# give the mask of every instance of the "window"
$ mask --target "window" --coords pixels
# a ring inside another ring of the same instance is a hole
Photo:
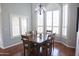
[[[46,30],[52,30],[52,11],[48,11],[47,14],[46,26]]]
[[[68,5],[64,5],[63,8],[63,18],[62,23],[63,21],[62,28],[62,35],[67,36],[67,26],[68,14]]]
[[[40,16],[39,12],[37,15],[37,33],[43,33],[43,12]]]
[[[51,12],[53,11],[48,11],[47,13],[47,17],[46,26],[46,30],[52,30],[53,33],[59,34],[59,10],[54,10],[56,11]]]
[[[61,15],[63,18],[61,20],[60,17],[60,10],[47,11],[46,14],[46,18],[47,19],[43,20],[43,14],[39,15],[38,13],[37,15],[37,32],[39,33],[43,33],[44,30],[45,33],[45,30],[50,30],[48,31],[52,30],[52,33],[61,34],[63,35],[61,36],[67,36],[67,29],[68,15],[68,5],[66,3],[63,7],[63,12],[62,10],[63,15]],[[61,24],[60,25],[60,23],[61,23]],[[44,28],[45,29],[43,29],[43,28]],[[59,31],[60,31],[60,32],[59,33]]]
[[[19,17],[15,16],[12,16],[12,36],[14,37],[20,35],[19,22]]]
[[[55,10],[54,12],[53,10],[53,33],[59,34],[59,10]]]
[[[28,27],[27,29],[28,24],[27,26],[28,22],[28,21],[26,17],[18,16],[13,16],[11,17],[11,21],[12,27],[11,25],[12,33],[12,38],[16,36],[18,36],[22,34],[26,34],[24,33],[27,32]]]
[[[27,33],[27,25],[28,21],[25,17],[21,17],[23,18],[20,18],[21,22],[21,34],[25,34],[26,31]]]

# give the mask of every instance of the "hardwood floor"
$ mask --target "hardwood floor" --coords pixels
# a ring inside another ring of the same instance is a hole
[[[75,56],[75,50],[76,49],[72,48],[67,47],[60,43],[55,42],[54,54],[52,55],[57,56]]]
[[[60,43],[56,42],[55,41],[54,52],[52,50],[52,54],[50,55],[55,56],[75,56],[75,49],[71,48],[69,48]],[[4,49],[0,49],[0,56],[23,56],[23,45],[21,44],[18,45],[10,48]],[[52,49],[53,49],[53,48],[52,47]]]

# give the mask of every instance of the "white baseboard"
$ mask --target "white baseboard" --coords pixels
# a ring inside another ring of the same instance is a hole
[[[22,43],[22,41],[17,43],[4,47],[0,47],[3,49],[9,48],[20,44]]]
[[[67,44],[61,41],[54,40],[56,41],[54,42],[58,42],[66,46],[67,47],[71,48],[75,48],[76,47],[70,46]]]
[[[22,41],[15,44],[9,45],[11,46],[2,47],[0,48],[4,49],[12,47],[18,45],[22,43],[22,42]],[[70,48],[76,48],[72,46],[70,46],[67,44],[61,41],[55,40],[55,42],[58,42]]]

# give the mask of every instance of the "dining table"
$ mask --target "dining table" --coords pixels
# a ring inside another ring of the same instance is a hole
[[[47,37],[48,39],[48,35],[46,34],[47,35],[42,35],[41,37],[37,35],[32,35],[28,34],[27,37],[28,35],[29,41],[35,42],[37,45],[38,56],[39,55],[41,55],[42,49],[42,45],[46,43],[48,41]],[[51,38],[51,40],[52,40],[52,39]]]

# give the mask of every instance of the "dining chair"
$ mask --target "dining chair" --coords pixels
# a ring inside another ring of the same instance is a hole
[[[24,57],[26,54],[26,49],[27,51],[27,55],[29,56],[34,55],[38,55],[37,52],[38,54],[37,47],[37,43],[32,41],[29,41],[29,38],[26,36],[21,35],[22,39],[21,40],[23,41],[24,53]]]
[[[46,30],[46,34],[49,34],[47,35],[52,34],[52,30]]]
[[[53,50],[54,48],[54,41],[53,43],[54,39],[52,35],[48,35],[47,41],[42,45],[42,55],[48,56],[51,55],[52,51],[52,44],[53,46]]]
[[[25,35],[21,35],[21,38],[24,40],[29,40],[29,37]]]
[[[38,43],[31,41],[31,45],[33,45],[31,47],[32,51],[31,52],[32,56],[39,56],[40,52],[39,51]]]

